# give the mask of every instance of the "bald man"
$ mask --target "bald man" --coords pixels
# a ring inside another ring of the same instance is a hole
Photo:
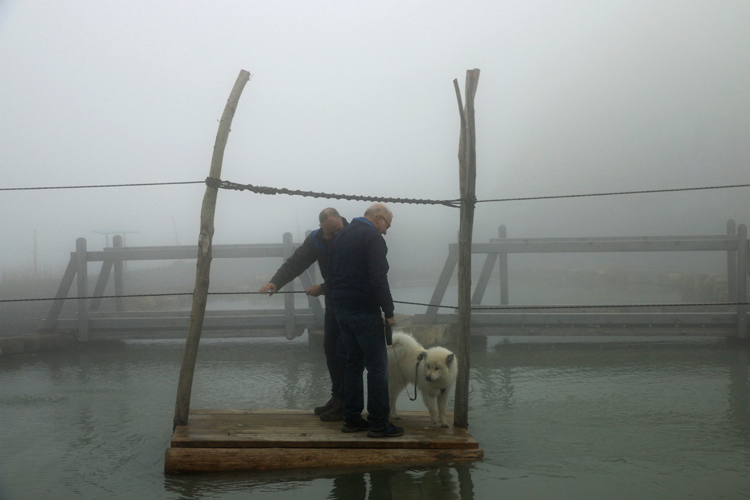
[[[401,436],[404,432],[402,428],[392,425],[389,420],[388,368],[384,321],[391,326],[395,324],[393,303],[387,278],[389,266],[386,256],[387,247],[383,236],[392,225],[393,215],[385,205],[375,203],[365,211],[364,217],[356,218],[336,235],[331,253],[331,265],[329,282],[336,316],[341,331],[340,335],[346,354],[346,367],[344,373],[344,421],[342,432],[368,431],[368,437],[376,438]],[[363,369],[367,369],[367,400],[368,420],[362,418],[364,406]]]
[[[306,294],[315,297],[325,295],[324,344],[324,351],[332,386],[331,397],[327,403],[314,409],[314,413],[325,421],[343,421],[343,387],[344,351],[340,339],[340,331],[335,317],[330,294],[326,284],[329,274],[329,255],[334,236],[349,223],[335,209],[330,207],[321,211],[319,215],[320,229],[313,231],[293,254],[278,270],[269,283],[260,288],[260,294],[272,294],[296,278],[317,261],[324,283],[311,286],[306,290]]]

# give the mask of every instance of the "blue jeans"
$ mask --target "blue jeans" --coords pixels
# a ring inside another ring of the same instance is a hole
[[[343,383],[344,393],[344,421],[354,423],[360,419],[364,406],[363,370],[367,368],[367,399],[368,421],[371,430],[377,432],[385,430],[389,424],[388,416],[390,412],[388,386],[388,368],[387,353],[384,335],[383,319],[380,314],[339,308],[334,311],[340,327],[340,334],[347,357]]]
[[[343,379],[345,366],[346,356],[343,344],[340,338],[340,331],[338,323],[336,319],[332,303],[326,298],[325,303],[326,307],[325,311],[324,330],[324,352],[329,373],[332,385],[331,396],[343,399]]]

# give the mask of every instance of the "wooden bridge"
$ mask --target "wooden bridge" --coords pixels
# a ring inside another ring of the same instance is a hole
[[[162,338],[167,337],[184,338],[188,325],[190,311],[126,311],[123,300],[124,277],[123,266],[126,261],[195,260],[199,246],[122,247],[122,236],[114,236],[112,247],[97,251],[87,251],[85,239],[79,238],[76,243],[76,251],[71,253],[69,262],[58,289],[55,300],[40,327],[40,332],[47,333],[57,330],[76,331],[79,340],[88,340],[92,335],[96,337],[139,338]],[[324,310],[318,298],[308,297],[308,309],[295,308],[294,294],[286,294],[284,309],[207,311],[203,329],[210,337],[217,332],[242,331],[244,336],[282,336],[292,339],[302,334],[306,328],[323,328]],[[282,243],[276,244],[213,245],[213,259],[233,259],[277,257],[286,261],[300,244],[293,242],[291,233],[284,233]],[[110,275],[113,275],[115,310],[106,312],[99,309]],[[77,300],[77,318],[61,319],[60,315],[66,298],[91,297]],[[88,281],[88,263],[102,263],[93,293],[89,296]],[[311,286],[315,279],[314,265],[299,277],[304,288]],[[77,281],[77,295],[69,296],[74,279]],[[284,287],[283,291],[295,291],[294,281]]]
[[[747,306],[740,305],[694,309],[683,307],[633,307],[618,310],[594,309],[538,309],[523,311],[510,308],[508,270],[509,254],[605,252],[725,252],[729,303],[747,303],[748,249],[747,228],[729,221],[725,235],[690,236],[572,238],[507,238],[505,226],[500,226],[498,238],[472,245],[472,253],[486,256],[472,295],[471,335],[561,335],[602,334],[602,330],[627,327],[628,335],[640,327],[642,332],[664,335],[665,329],[680,335],[688,334],[747,337]],[[87,251],[84,238],[78,239],[57,293],[57,298],[40,328],[44,333],[59,330],[76,331],[80,341],[90,337],[143,338],[183,338],[188,326],[190,311],[126,311],[123,302],[123,264],[128,261],[196,259],[198,246],[122,247],[122,237],[115,236],[112,247],[97,251]],[[262,337],[281,336],[292,339],[302,334],[305,329],[323,327],[324,310],[318,298],[308,297],[308,308],[295,308],[294,294],[286,294],[284,309],[206,311],[203,329],[207,336],[241,335]],[[445,264],[425,313],[415,315],[410,322],[425,325],[457,324],[458,315],[440,308],[458,261],[458,244],[451,244]],[[286,260],[300,244],[292,242],[292,234],[286,233],[279,244],[213,245],[213,259],[228,259],[276,257]],[[88,263],[102,263],[98,278],[90,299],[77,299],[77,318],[60,319],[65,298],[87,297]],[[497,264],[500,278],[500,305],[509,309],[482,305],[491,276]],[[100,311],[101,298],[112,274],[114,283],[115,311]],[[306,289],[315,282],[315,265],[300,276],[301,285]],[[68,294],[77,277],[77,295],[72,297]],[[291,282],[283,290],[294,291],[296,282]]]
[[[743,224],[735,228],[735,221],[727,222],[727,234],[702,236],[561,238],[507,238],[505,225],[499,228],[499,237],[488,242],[472,244],[471,253],[487,255],[472,296],[472,335],[501,335],[548,334],[559,335],[566,330],[571,335],[580,335],[586,331],[595,334],[602,334],[600,327],[618,328],[629,327],[628,334],[633,334],[633,328],[641,327],[641,333],[651,331],[660,334],[671,328],[677,335],[683,335],[693,327],[692,334],[747,337],[747,306],[741,304],[747,302],[748,252],[747,227]],[[710,307],[711,311],[697,311],[682,307],[634,307],[611,312],[583,308],[575,312],[567,312],[563,309],[538,309],[520,312],[509,306],[508,259],[509,254],[577,253],[584,252],[726,252],[727,263],[728,303],[740,303],[732,306]],[[411,322],[427,324],[457,324],[458,312],[440,313],[439,309],[458,261],[458,244],[450,244],[448,256],[425,314],[415,315]],[[505,309],[490,306],[482,310],[482,303],[493,269],[498,263],[500,272],[500,304],[509,308]]]

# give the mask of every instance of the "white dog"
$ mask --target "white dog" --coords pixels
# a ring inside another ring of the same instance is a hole
[[[396,401],[401,392],[406,388],[407,384],[416,385],[428,410],[433,424],[448,428],[449,424],[446,419],[447,404],[450,393],[455,384],[457,373],[457,361],[453,352],[441,347],[434,347],[426,350],[409,334],[394,331],[392,338],[392,346],[387,346],[388,356],[390,411],[390,419],[400,419],[396,409]]]

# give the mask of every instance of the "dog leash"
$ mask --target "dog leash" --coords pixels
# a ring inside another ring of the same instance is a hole
[[[394,353],[402,380],[402,381],[406,382],[403,373],[400,367],[400,362],[398,355],[393,346],[392,339],[392,329],[389,323],[386,320],[384,323],[384,334],[386,342],[386,345],[390,345]],[[407,395],[410,401],[416,401],[418,394],[417,390],[418,370],[419,365],[423,359],[421,353],[417,361],[415,368],[415,391],[414,398],[411,397],[408,390],[408,384],[406,383],[404,385]]]

